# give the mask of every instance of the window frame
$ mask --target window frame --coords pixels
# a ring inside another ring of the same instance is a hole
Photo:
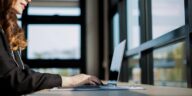
[[[185,21],[185,25],[182,26],[163,35],[157,38],[153,39],[152,38],[152,10],[151,0],[139,0],[139,4],[140,18],[139,16],[140,24],[140,28],[141,32],[140,37],[140,44],[138,47],[128,50],[126,50],[126,55],[127,56],[123,57],[128,59],[135,55],[140,54],[141,56],[140,62],[141,72],[141,83],[143,84],[147,84],[154,85],[153,68],[153,54],[152,54],[154,50],[162,47],[171,45],[178,42],[183,41],[186,43],[186,63],[187,72],[186,70],[187,82],[187,87],[192,88],[192,48],[192,17],[191,19],[192,15],[192,1],[190,0],[184,0]],[[117,0],[119,1],[115,3],[120,5],[117,6],[120,7],[116,10],[119,11],[120,11],[120,16],[127,16],[125,15],[123,14],[126,13],[126,7],[125,7],[120,4],[122,3],[126,6],[126,4],[127,0]],[[120,20],[120,25],[122,25],[124,26],[127,17],[126,18],[120,17],[123,20]],[[109,29],[109,34],[113,32],[111,26]],[[122,30],[126,30],[127,29],[123,27],[119,28]],[[110,5],[109,10],[113,10],[113,6],[112,8]],[[113,14],[109,14],[109,17],[113,16]],[[124,34],[123,31],[119,31],[121,32],[120,34]],[[126,38],[121,35],[120,36],[120,37],[121,38]],[[121,12],[122,10],[123,8],[123,12]],[[111,24],[110,20],[109,23],[110,24]],[[110,39],[110,41],[114,41],[112,40]]]
[[[81,45],[80,49],[81,53],[81,58],[77,60],[75,59],[66,59],[60,60],[62,59],[56,60],[45,60],[39,59],[31,60],[27,59],[27,50],[28,49],[24,50],[22,57],[25,63],[31,67],[32,68],[48,68],[52,67],[57,68],[79,68],[80,70],[80,72],[86,72],[86,52],[86,39],[85,41],[86,35],[85,37],[86,31],[85,19],[86,15],[85,8],[86,8],[85,3],[86,5],[85,0],[79,0],[79,5],[81,12],[80,16],[52,16],[32,15],[28,15],[27,9],[29,6],[24,11],[22,15],[23,18],[21,19],[22,21],[22,26],[24,29],[26,33],[25,35],[27,39],[27,35],[28,25],[31,24],[80,24],[81,28],[80,35],[81,33],[80,39],[81,37]]]

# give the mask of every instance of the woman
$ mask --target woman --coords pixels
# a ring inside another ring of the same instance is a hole
[[[7,94],[7,96],[19,95],[26,94],[37,91],[38,90],[56,87],[74,87],[85,84],[91,84],[95,85],[97,84],[101,84],[100,80],[93,76],[82,74],[77,75],[69,77],[64,77],[57,74],[40,73],[33,71],[26,65],[24,65],[21,59],[20,55],[20,51],[26,48],[26,41],[24,37],[24,33],[22,29],[18,27],[17,21],[16,14],[22,14],[22,13],[25,8],[27,4],[31,2],[31,0],[0,0],[0,93],[3,94],[3,93]]]

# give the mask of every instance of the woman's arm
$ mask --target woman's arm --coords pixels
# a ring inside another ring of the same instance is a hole
[[[24,94],[32,92],[39,90],[48,88],[57,87],[61,86],[62,84],[61,76],[55,74],[41,73],[33,71],[28,67],[27,66],[24,70],[21,68],[19,68],[13,60],[13,59],[9,54],[6,48],[5,41],[3,37],[3,35],[1,31],[0,34],[0,88],[3,93],[3,90],[10,90],[8,91],[17,94]]]
[[[91,84],[95,85],[102,84],[102,83],[97,77],[89,75],[81,74],[69,77],[61,77],[61,76],[57,74],[41,73],[31,70],[26,64],[24,69],[23,69],[17,66],[16,62],[14,61],[7,48],[6,40],[3,38],[5,38],[2,32],[0,32],[0,93],[7,92],[8,89],[10,94],[25,94],[37,91],[38,90],[56,87],[61,87],[59,86],[66,87],[74,87],[79,86],[85,84]],[[9,93],[4,93],[7,94]]]

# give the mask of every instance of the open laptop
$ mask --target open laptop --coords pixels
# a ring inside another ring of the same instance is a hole
[[[109,81],[108,79],[107,84],[103,85],[106,86],[104,85],[111,86],[117,86],[117,83],[119,80],[120,75],[121,67],[122,62],[125,48],[126,42],[126,40],[124,40],[121,42],[116,46],[115,46],[112,59],[110,68],[109,72],[110,70]]]
[[[107,84],[95,86],[93,85],[87,85],[79,86],[72,89],[75,90],[122,90],[123,88],[123,90],[127,89],[125,90],[130,89],[142,89],[141,87],[133,88],[133,86],[129,87],[131,86],[117,86],[117,82],[119,81],[120,74],[122,61],[124,53],[126,42],[126,40],[124,40],[121,42],[116,46],[115,47],[113,54],[112,60],[111,62],[110,71],[111,75],[109,77],[109,81],[108,79]],[[61,89],[65,89],[65,90],[68,88],[59,88]]]

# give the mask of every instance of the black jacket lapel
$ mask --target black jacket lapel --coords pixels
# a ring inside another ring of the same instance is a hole
[[[3,42],[4,40],[3,45],[4,45],[6,50],[7,50],[8,54],[11,55],[11,51],[9,45],[7,44],[9,44],[7,39],[4,34],[4,32],[2,28],[0,28],[0,38],[2,38]]]

